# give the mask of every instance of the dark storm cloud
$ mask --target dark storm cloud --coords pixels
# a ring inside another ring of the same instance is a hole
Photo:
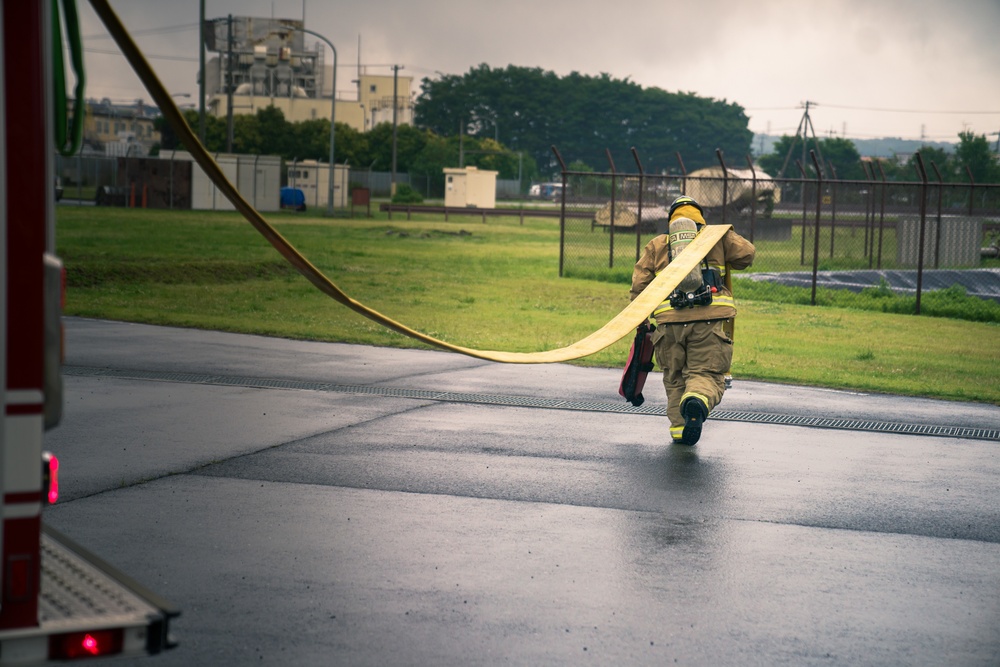
[[[753,130],[793,131],[801,115],[800,102],[819,102],[812,116],[818,130],[859,136],[886,135],[952,138],[965,127],[984,134],[1000,130],[1000,3],[995,0],[831,0],[817,4],[792,0],[671,2],[642,0],[626,3],[513,0],[509,2],[368,0],[348,3],[253,0],[206,0],[209,18],[228,14],[306,18],[308,26],[332,40],[339,50],[339,90],[350,95],[351,71],[360,61],[372,71],[387,71],[390,64],[404,65],[403,73],[418,80],[442,72],[459,75],[480,64],[540,67],[563,75],[573,71],[594,75],[603,73],[670,90],[682,90],[739,103],[748,109]],[[196,94],[198,0],[120,0],[113,4],[147,53],[191,60],[152,60],[165,83],[175,92]],[[115,49],[110,40],[91,39],[87,55],[91,95],[119,99],[148,98],[121,58],[94,51]],[[96,35],[103,31],[92,12],[84,5],[85,34]],[[142,34],[147,29],[189,25],[189,29],[162,34]],[[943,114],[938,111],[990,111],[998,113]]]

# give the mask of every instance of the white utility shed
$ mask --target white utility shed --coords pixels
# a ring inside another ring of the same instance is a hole
[[[255,208],[260,211],[276,211],[280,210],[281,164],[280,156],[249,155],[218,153],[213,156],[223,173],[237,188],[242,196]],[[192,170],[191,196],[193,210],[234,210],[234,206],[216,187],[199,165],[195,163]],[[193,157],[187,151],[161,151],[159,157],[166,160],[193,161]]]
[[[461,168],[445,168],[445,207],[456,207],[495,208],[496,202],[496,180],[498,172],[489,170],[480,170],[473,166]]]

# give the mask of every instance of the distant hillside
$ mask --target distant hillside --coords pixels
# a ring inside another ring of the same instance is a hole
[[[922,142],[918,140],[908,140],[896,138],[881,138],[879,139],[855,139],[851,140],[862,157],[891,157],[897,154],[909,155],[915,152],[923,146],[943,149],[950,154],[954,152],[956,144],[945,142]],[[776,136],[755,133],[752,146],[755,155],[766,155],[771,153],[775,143],[781,138]]]

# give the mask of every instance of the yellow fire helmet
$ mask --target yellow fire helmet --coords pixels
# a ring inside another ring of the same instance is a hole
[[[682,196],[676,198],[669,208],[668,220],[672,218],[675,211],[682,206],[691,206],[697,209],[700,214],[705,215],[700,205],[692,198],[683,194]]]

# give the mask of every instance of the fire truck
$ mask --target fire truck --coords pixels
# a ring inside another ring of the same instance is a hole
[[[2,500],[0,622],[0,666],[45,664],[99,656],[155,654],[173,646],[168,625],[178,612],[172,606],[78,544],[45,525],[42,507],[58,499],[58,457],[42,451],[44,431],[59,424],[62,404],[62,332],[60,320],[65,284],[63,268],[55,253],[54,103],[53,43],[57,59],[62,54],[60,30],[53,14],[60,3],[49,0],[3,1],[0,31],[0,239],[0,376],[3,408],[0,427],[0,496]]]

